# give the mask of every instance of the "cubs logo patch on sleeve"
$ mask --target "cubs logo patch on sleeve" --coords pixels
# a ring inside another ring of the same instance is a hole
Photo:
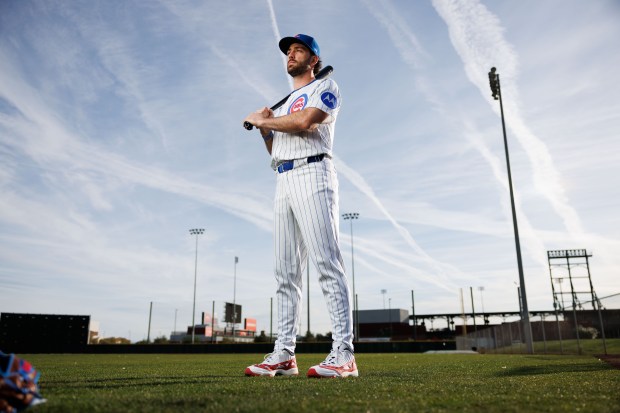
[[[288,114],[294,113],[300,111],[305,108],[306,104],[307,104],[308,98],[306,94],[304,94],[295,99],[295,100],[290,106],[288,110]]]
[[[337,106],[337,99],[334,94],[328,91],[326,91],[321,95],[321,99],[324,104],[331,109],[335,109]]]

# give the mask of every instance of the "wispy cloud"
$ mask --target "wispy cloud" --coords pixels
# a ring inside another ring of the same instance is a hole
[[[356,262],[360,261],[377,275],[380,275],[375,279],[380,283],[390,281],[396,284],[427,284],[438,288],[444,291],[452,292],[459,287],[447,276],[448,271],[452,276],[458,275],[458,270],[436,261],[426,255],[418,255],[412,256],[412,254],[399,248],[400,242],[394,240],[373,238],[371,239],[356,237],[355,242],[355,247],[361,254],[356,255]],[[381,268],[371,264],[371,258],[382,263]],[[384,268],[390,268],[389,272]]]
[[[233,70],[245,84],[265,99],[266,101],[273,100],[276,94],[272,88],[257,79],[254,79],[249,76],[247,71],[242,68],[237,61],[217,47],[213,45],[209,45],[210,48],[216,56],[217,56]]]
[[[410,2],[368,0],[353,8],[350,3],[325,0],[304,4],[270,0],[233,5],[223,2],[189,0],[130,2],[112,8],[103,0],[58,3],[20,2],[0,13],[0,255],[1,311],[91,314],[106,333],[144,338],[149,301],[155,301],[153,323],[167,334],[179,309],[179,329],[191,322],[194,244],[186,229],[204,225],[206,231],[199,244],[198,308],[210,311],[213,298],[220,313],[222,301],[233,296],[232,258],[240,255],[237,297],[247,315],[257,317],[262,330],[269,322],[269,297],[272,292],[272,212],[273,176],[262,140],[239,125],[247,112],[280,99],[291,86],[276,45],[281,36],[305,30],[327,40],[330,58],[337,68],[344,104],[338,123],[337,144],[341,207],[361,213],[354,225],[356,286],[362,308],[380,308],[383,297],[399,308],[408,308],[411,288],[416,290],[416,309],[426,312],[456,311],[459,286],[485,285],[485,305],[498,311],[516,307],[514,246],[500,120],[488,89],[487,71],[495,65],[501,75],[526,276],[533,308],[548,308],[550,294],[545,249],[583,247],[593,250],[593,281],[600,296],[617,293],[618,241],[616,212],[620,193],[614,180],[618,169],[618,86],[603,73],[619,64],[617,8],[604,1],[594,7],[579,7],[579,1],[498,5],[480,1]],[[329,317],[323,305],[312,305],[313,331],[329,331]],[[348,223],[340,223],[346,265],[351,264]],[[313,304],[324,300],[314,272],[310,267]]]
[[[337,165],[340,174],[350,181],[360,192],[371,200],[375,204],[401,237],[417,256],[421,257],[424,262],[437,274],[432,280],[433,283],[439,283],[445,290],[453,290],[454,286],[448,281],[447,272],[455,272],[454,268],[447,270],[447,266],[434,259],[423,250],[417,243],[409,231],[403,226],[399,224],[386,208],[374,191],[364,178],[352,168],[345,163],[342,159],[335,156],[334,160]],[[395,19],[401,30],[406,24],[398,17],[396,13],[392,12],[389,17],[385,17],[381,16],[382,21],[385,22],[386,27],[392,27],[389,23],[390,19]],[[272,23],[276,40],[280,39],[279,32],[275,18],[275,14],[271,0],[268,0],[272,17]],[[405,37],[407,43],[415,45],[418,51],[422,50],[414,35],[408,31]],[[386,260],[385,255],[377,254],[373,254],[377,259]],[[414,63],[418,60],[412,57],[411,62]]]
[[[267,0],[268,6],[269,6],[269,10],[271,25],[275,37],[278,42],[282,37],[280,33],[276,17],[275,9],[274,9],[272,0]],[[287,66],[287,59],[285,55],[280,55],[282,56],[283,66],[286,72]],[[288,81],[290,90],[294,88],[292,79],[290,76],[286,76]]]
[[[482,4],[477,1],[464,2],[447,0],[443,1],[434,0],[432,4],[447,24],[452,44],[463,62],[466,73],[470,80],[488,100],[495,112],[499,113],[498,103],[490,99],[487,72],[496,65],[501,76],[507,125],[513,132],[524,149],[531,163],[534,184],[539,193],[546,198],[562,219],[569,233],[576,235],[583,234],[582,224],[577,213],[568,202],[563,182],[545,143],[532,132],[521,114],[517,84],[518,68],[518,57],[512,46],[505,40],[499,19]]]
[[[424,251],[415,240],[409,231],[396,220],[383,204],[375,192],[362,176],[350,167],[338,157],[334,157],[334,160],[337,165],[339,172],[345,177],[363,194],[372,201],[379,210],[388,221],[392,225],[399,235],[412,250],[416,256],[420,257],[429,267],[436,276],[440,278],[442,287],[449,291],[455,288],[449,280],[448,274],[458,272],[455,268],[449,267],[436,260]],[[385,259],[385,255],[376,255],[376,258]],[[433,282],[437,282],[436,278]]]
[[[9,74],[12,81],[11,85],[2,85],[0,92],[1,96],[12,104],[23,115],[19,121],[12,118],[0,118],[0,126],[9,132],[3,142],[11,145],[29,158],[40,164],[49,171],[73,171],[65,177],[72,180],[93,202],[95,206],[103,208],[109,207],[103,196],[96,188],[101,187],[100,179],[128,185],[139,185],[165,192],[180,195],[221,209],[250,222],[265,230],[271,231],[271,208],[265,199],[251,199],[245,191],[236,192],[231,189],[193,182],[162,169],[140,163],[109,151],[102,147],[83,140],[67,127],[52,110],[44,105],[45,99],[35,90],[22,80],[20,75],[10,64],[11,59],[2,59],[0,66],[3,73]],[[0,49],[0,56],[6,56]]]
[[[197,10],[194,5],[167,2],[163,0],[162,6],[166,8],[178,22],[178,30],[182,32],[190,33],[192,37],[196,36],[203,39],[204,45],[228,67],[232,69],[245,86],[253,90],[268,102],[278,98],[281,93],[271,86],[254,71],[250,71],[244,66],[243,61],[237,57],[230,54],[214,41],[211,40],[209,18],[199,16],[210,16],[212,13],[208,6],[205,10],[199,9]],[[267,0],[269,7],[271,26],[278,39],[279,35],[275,18],[275,14],[271,0]],[[292,82],[289,78],[289,84],[292,90]],[[284,57],[284,67],[286,67],[286,60]]]
[[[454,129],[459,131],[470,143],[472,148],[476,150],[489,167],[497,185],[503,191],[500,199],[507,221],[512,221],[511,207],[508,201],[508,193],[509,189],[506,172],[503,166],[504,158],[493,152],[484,138],[484,134],[479,130],[475,123],[467,114],[460,110],[450,110],[446,102],[437,94],[433,90],[426,78],[420,76],[415,84],[433,106],[435,110],[439,112],[454,125]],[[540,265],[546,265],[545,256],[539,252],[546,250],[543,239],[539,233],[533,226],[521,207],[519,191],[515,188],[514,193],[517,210],[520,235],[527,241],[522,243],[522,247],[528,251],[529,255]],[[498,226],[490,225],[482,216],[475,219],[467,219],[469,232],[481,234],[487,233],[492,228],[498,228],[498,232],[489,235],[506,236],[506,232],[499,230]],[[452,229],[457,229],[463,225],[456,224]],[[452,217],[458,220],[458,213]],[[511,231],[511,238],[515,232]]]
[[[463,60],[467,74],[485,96],[489,95],[487,73],[491,66],[491,58],[504,62],[508,66],[507,73],[514,76],[516,69],[517,55],[504,39],[498,19],[477,2],[454,2],[436,1],[433,5],[448,24],[453,45]],[[383,1],[380,8],[375,3],[366,2],[367,6],[373,15],[385,28],[404,62],[408,63],[416,72],[416,87],[434,108],[455,124],[455,130],[460,129],[490,167],[497,182],[503,190],[508,191],[506,176],[501,164],[501,158],[494,154],[482,138],[473,121],[459,111],[448,110],[443,98],[434,91],[422,69],[420,62],[425,54],[411,31],[405,22],[392,25],[386,24],[388,17],[394,14],[393,8],[389,2]],[[519,207],[519,220],[522,236],[528,239],[524,246],[539,264],[544,265],[544,259],[539,252],[545,249],[543,241]],[[557,180],[557,173],[552,167],[551,159],[540,141],[529,139],[536,148],[529,152],[537,154],[533,162],[543,163],[544,167],[534,168],[535,181],[540,183],[545,179],[539,172],[544,169]],[[564,198],[549,193],[543,188],[537,188],[561,210],[566,212],[567,205]],[[510,207],[507,201],[501,200],[507,217],[510,216]],[[569,212],[562,215],[568,218],[569,222],[579,222]],[[480,233],[477,226],[472,226],[469,230]],[[523,126],[522,130],[528,132],[528,138],[534,136]],[[415,39],[406,45],[403,39]],[[519,203],[518,192],[515,201]]]
[[[409,28],[408,24],[388,0],[373,1],[369,0],[364,0],[364,3],[371,13],[384,28],[387,32],[404,61],[409,64],[414,68],[419,68],[424,60],[429,58],[429,54],[423,48],[415,35]]]
[[[160,120],[161,114],[157,100],[151,93],[154,84],[158,82],[161,72],[157,66],[146,64],[140,57],[142,51],[135,48],[128,39],[128,37],[110,27],[106,21],[91,18],[85,19],[81,16],[69,16],[82,37],[89,40],[98,56],[98,62],[101,66],[102,72],[112,77],[116,92],[125,98],[129,107],[135,108],[138,116],[147,131],[160,140],[161,145],[165,150],[169,149],[169,138],[166,129]],[[56,50],[52,55],[63,56],[62,49],[65,44],[56,44],[54,37],[47,39],[40,39],[48,50]],[[84,68],[74,68],[74,70],[67,74],[71,77],[74,73],[78,73]]]

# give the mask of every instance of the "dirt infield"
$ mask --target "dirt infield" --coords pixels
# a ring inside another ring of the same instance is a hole
[[[620,369],[620,354],[611,354],[606,355],[595,355],[595,357],[606,362],[612,366],[618,369]]]

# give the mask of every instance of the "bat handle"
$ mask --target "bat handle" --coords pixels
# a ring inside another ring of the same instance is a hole
[[[245,129],[250,130],[254,129],[253,128],[253,125],[250,123],[246,121],[245,121],[243,125]]]

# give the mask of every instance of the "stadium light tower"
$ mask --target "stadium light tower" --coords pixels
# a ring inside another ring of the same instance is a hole
[[[485,314],[484,307],[483,296],[484,286],[479,286],[478,289],[480,292],[481,305],[483,317],[484,324],[486,325],[488,320]]]
[[[349,220],[350,222],[351,245],[352,263],[351,271],[352,275],[353,293],[353,315],[354,333],[354,337],[359,341],[359,325],[357,303],[357,298],[355,284],[354,259],[354,252],[353,229],[353,220],[358,219],[360,213],[345,213],[342,215],[344,220]]]
[[[233,320],[232,331],[232,335],[233,343],[235,340],[235,333],[236,313],[236,270],[239,260],[237,256],[235,256],[234,259],[234,277],[233,298]]]
[[[517,258],[520,285],[521,301],[522,305],[521,314],[527,351],[530,355],[534,353],[533,347],[531,326],[530,322],[525,285],[519,236],[511,173],[508,147],[501,91],[499,75],[493,66],[488,74],[492,96],[495,100],[499,100],[505,151],[506,162],[512,213],[515,242]]]
[[[204,234],[204,229],[200,228],[201,229],[190,229],[189,231],[191,235],[196,235],[195,262],[195,274],[194,279],[193,300],[192,323],[192,345],[195,341],[195,318],[196,296],[196,290],[197,270],[197,266],[198,244],[198,235]]]

